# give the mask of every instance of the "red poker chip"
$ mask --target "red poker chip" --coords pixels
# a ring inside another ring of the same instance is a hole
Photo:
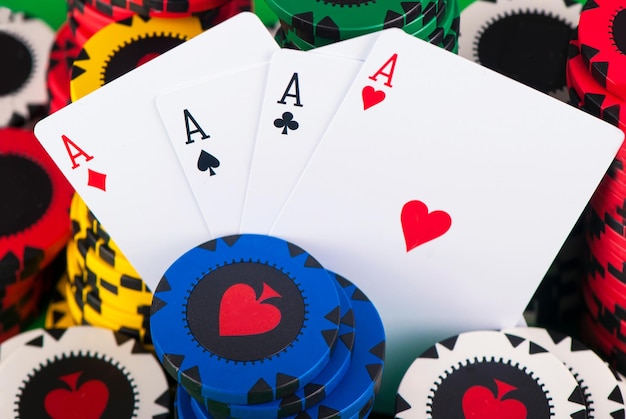
[[[180,16],[181,13],[196,13],[219,8],[224,5],[229,3],[229,0],[141,0],[147,8],[154,12],[160,13],[160,17],[165,17]]]
[[[611,341],[606,339],[606,333],[602,333],[602,330],[597,330],[601,327],[588,313],[584,313],[581,322],[581,334],[582,340],[614,368],[619,368],[619,360],[623,357],[623,353],[619,349],[615,347]]]
[[[584,314],[588,315],[593,322],[592,328],[595,336],[600,336],[600,339],[605,342],[605,349],[607,346],[614,347],[620,345],[626,348],[626,327],[625,323],[608,311],[608,309],[601,306],[598,309],[597,303],[594,299],[595,297],[587,290],[583,290],[582,294],[586,304],[592,304],[591,306],[587,305]]]
[[[50,99],[49,113],[53,113],[64,107],[71,102],[70,95],[70,78],[72,65],[74,60],[82,48],[75,40],[68,22],[65,22],[59,29],[49,57],[47,76],[47,83]]]
[[[617,197],[614,201],[609,201],[608,198],[604,199],[602,195],[598,193],[593,197],[585,214],[585,223],[588,242],[592,243],[598,240],[608,239],[621,247],[626,247],[625,239],[626,233],[624,205],[624,201],[617,201]]]
[[[626,253],[619,245],[604,239],[597,239],[593,240],[588,237],[588,247],[590,260],[588,266],[588,270],[597,274],[604,278],[608,279],[611,277],[620,282],[626,284]]]
[[[616,181],[608,175],[605,176],[595,192],[590,201],[591,206],[600,214],[605,212],[616,218],[621,220],[626,218],[626,189],[620,182]]]
[[[582,335],[592,337],[592,339],[597,345],[602,348],[602,352],[614,358],[616,354],[626,354],[626,336],[624,333],[624,326],[622,321],[615,331],[610,331],[597,319],[596,319],[592,313],[587,312],[586,314],[588,318],[587,324],[583,325],[584,331]]]
[[[69,211],[73,190],[69,183],[35,137],[32,131],[8,128],[0,130],[0,198],[3,205],[0,205],[0,279],[4,282],[23,278],[32,272],[33,266],[41,269],[49,264],[62,249],[70,237]]]
[[[0,334],[4,331],[10,330],[17,326],[21,328],[28,325],[36,318],[39,313],[41,300],[44,293],[44,287],[40,287],[31,290],[28,294],[23,297],[14,304],[4,309],[0,314]]]
[[[621,2],[606,0],[589,0],[584,6],[580,16],[578,34],[582,59],[587,66],[591,74],[598,84],[622,99],[626,98],[626,55],[626,10]]]
[[[71,12],[71,16],[76,24],[74,34],[81,45],[98,31],[111,23],[130,18],[136,14],[129,10],[112,6],[112,12],[110,15],[102,13],[90,5],[83,2],[83,0],[75,0],[75,4]]]
[[[90,6],[102,14],[115,19],[125,11],[144,17],[175,18],[186,17],[216,9],[230,1],[228,0],[222,0],[168,1],[128,0],[73,0],[74,5],[79,8],[85,5]]]
[[[248,12],[252,11],[252,4],[251,0],[229,0],[217,9],[217,14],[216,14],[214,23],[215,25],[221,23],[242,12]]]
[[[4,311],[9,307],[17,303],[21,299],[27,295],[31,290],[43,287],[44,283],[40,280],[39,276],[35,274],[27,278],[7,284],[7,285],[0,288],[0,312]]]
[[[623,130],[626,130],[626,109],[622,100],[597,82],[588,70],[583,60],[583,56],[580,52],[579,45],[575,39],[570,42],[570,54],[567,62],[566,73],[567,85],[574,90],[578,98],[578,106],[589,113],[614,125]]]
[[[602,282],[595,280],[586,280],[582,287],[583,292],[596,301],[600,305],[606,309],[617,319],[626,322],[626,296],[606,284],[609,282]],[[624,332],[625,337],[626,335],[626,326]],[[592,307],[589,303],[587,307]]]
[[[606,255],[594,248],[590,248],[590,254],[587,261],[587,273],[586,280],[590,287],[595,290],[601,290],[604,294],[609,296],[603,301],[618,304],[618,306],[614,305],[610,307],[612,312],[622,317],[626,320],[626,309],[622,313],[621,308],[626,308],[626,262],[611,261],[607,260]]]

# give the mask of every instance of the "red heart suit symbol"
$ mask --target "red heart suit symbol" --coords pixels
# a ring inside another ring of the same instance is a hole
[[[102,381],[96,380],[89,380],[84,382],[80,387],[76,387],[78,379],[82,373],[79,372],[67,375],[59,378],[69,386],[71,390],[60,388],[55,389],[51,391],[45,396],[44,403],[45,410],[52,419],[100,419],[105,410],[109,399],[109,392],[107,387]]]
[[[462,400],[462,406],[465,419],[500,419],[504,418],[511,419],[527,419],[527,409],[521,401],[512,398],[501,400],[505,395],[516,388],[508,384],[495,379],[497,387],[497,394],[495,397],[492,391],[485,387],[476,385],[469,388],[465,393]]]
[[[403,207],[401,213],[401,223],[404,235],[407,252],[418,246],[434,239],[442,235],[448,231],[451,225],[451,218],[449,214],[444,211],[439,210],[429,213],[426,205],[420,201],[414,200],[406,203]]]
[[[364,109],[365,110],[381,102],[385,99],[386,95],[384,91],[375,89],[371,86],[365,86],[362,90],[362,97]]]
[[[245,336],[262,334],[272,330],[280,323],[282,317],[279,309],[272,304],[264,302],[268,299],[273,298],[281,298],[281,295],[264,283],[261,295],[257,300],[255,290],[250,286],[246,284],[236,284],[227,289],[222,298],[220,303],[219,318],[219,332],[220,336]]]

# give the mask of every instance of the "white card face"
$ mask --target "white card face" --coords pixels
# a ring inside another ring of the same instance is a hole
[[[395,29],[381,34],[299,180],[271,232],[306,249],[327,268],[348,278],[362,288],[379,309],[387,330],[390,355],[400,344],[428,336],[432,342],[466,330],[514,326],[623,141],[623,135],[617,128],[500,75]]]
[[[160,95],[157,100],[157,106],[174,148],[212,237],[220,237],[239,233],[259,114],[269,65],[269,61],[258,66]]]
[[[259,122],[243,217],[241,221],[241,231],[246,233],[267,234],[335,112],[362,63],[355,60],[283,49],[273,55],[267,80]]]
[[[242,13],[158,57],[39,122],[35,129],[36,136],[151,289],[155,288],[162,275],[172,262],[184,252],[211,237],[156,109],[155,100],[159,91],[192,81],[268,60],[278,47],[258,18],[250,13]],[[102,178],[98,173],[107,175],[103,191]],[[64,137],[81,149],[83,154],[68,142]]]

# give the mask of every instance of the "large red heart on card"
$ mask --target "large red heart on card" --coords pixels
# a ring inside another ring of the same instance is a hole
[[[263,289],[260,297],[257,298],[255,291],[249,284],[236,284],[227,289],[223,295],[220,303],[219,318],[219,332],[220,336],[245,336],[262,334],[272,330],[280,323],[282,317],[280,311],[277,307],[266,301],[271,298],[281,298],[281,296],[267,284],[263,282]]]
[[[501,400],[509,392],[517,388],[501,381],[495,380],[498,390],[495,396],[488,388],[478,385],[470,387],[465,393],[462,400],[462,406],[465,419],[500,419],[504,418],[511,419],[527,419],[527,410],[525,406],[521,401],[512,398]]]
[[[58,388],[51,391],[45,396],[44,403],[45,409],[49,416],[55,419],[99,419],[103,414],[109,400],[109,392],[107,387],[102,381],[96,380],[90,380],[86,381],[77,388],[77,384],[79,377],[83,373],[80,372],[60,377],[71,389]]]
[[[451,218],[449,214],[444,211],[438,210],[429,213],[426,205],[420,201],[414,200],[406,203],[403,207],[401,213],[401,222],[405,240],[407,252],[418,246],[434,239],[442,235],[448,231],[451,225]]]
[[[373,87],[368,85],[362,89],[362,97],[364,109],[365,110],[381,102],[385,99],[385,92],[381,90],[377,90]]]

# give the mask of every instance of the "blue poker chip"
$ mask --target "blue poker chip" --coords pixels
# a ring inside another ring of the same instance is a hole
[[[373,404],[373,399],[380,386],[384,364],[385,350],[385,333],[382,321],[376,309],[364,293],[353,284],[341,276],[335,275],[345,292],[350,298],[354,313],[355,321],[355,342],[350,367],[335,390],[327,395],[325,399],[316,405],[290,418],[295,419],[326,419],[335,418],[339,419],[358,418],[365,411],[372,410],[367,406]]]
[[[200,411],[206,416],[208,412],[215,418],[250,419],[266,419],[281,418],[296,414],[311,407],[320,402],[337,387],[344,376],[350,365],[355,338],[355,318],[351,303],[338,281],[334,281],[338,292],[341,310],[341,320],[339,328],[339,340],[333,349],[329,363],[311,382],[293,394],[282,399],[267,403],[250,405],[237,405],[220,403],[209,400],[205,400],[204,406],[194,406],[194,411]]]
[[[186,392],[182,386],[178,385],[176,389],[176,395],[174,405],[175,419],[198,419],[192,408],[191,403],[192,399],[190,395]]]
[[[306,251],[281,239],[259,235],[236,235],[209,241],[186,252],[168,268],[155,291],[151,311],[151,330],[155,351],[163,366],[194,398],[232,404],[257,404],[283,398],[308,384],[328,363],[338,335],[340,316],[339,296],[331,275]]]

